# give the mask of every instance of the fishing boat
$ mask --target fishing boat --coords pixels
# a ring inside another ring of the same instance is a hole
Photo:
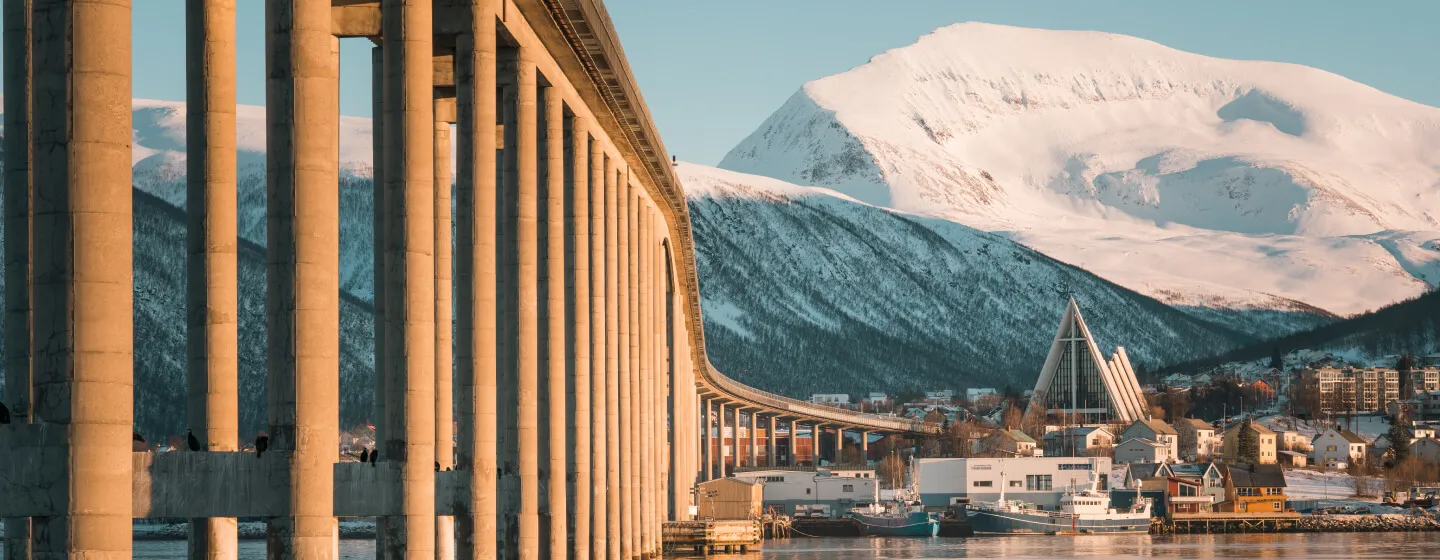
[[[848,512],[848,516],[859,524],[862,534],[882,536],[899,536],[932,537],[938,535],[940,523],[934,514],[924,511],[923,506],[917,504],[909,505],[902,503],[897,503],[885,508],[858,509]]]
[[[1062,497],[1059,510],[1048,511],[1018,500],[1006,500],[1004,493],[1004,473],[1001,474],[1001,493],[997,502],[972,504],[966,511],[975,535],[1043,534],[1047,535],[1109,533],[1148,533],[1150,526],[1151,500],[1138,495],[1134,505],[1125,509],[1112,508],[1109,492],[1098,490],[1098,477],[1092,468],[1087,488],[1067,493]]]

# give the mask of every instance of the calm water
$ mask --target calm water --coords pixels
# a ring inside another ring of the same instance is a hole
[[[1155,557],[1174,558],[1257,558],[1368,559],[1435,558],[1440,547],[1440,533],[1335,533],[1331,534],[1195,535],[1163,537],[1132,536],[1016,537],[992,537],[973,539],[806,538],[767,542],[764,551],[745,555],[713,556],[712,560],[729,559],[790,559],[841,560],[921,558],[990,558],[1054,560],[1060,558],[1126,559]],[[180,541],[136,541],[134,545],[134,558],[152,560],[185,559],[185,543]],[[373,540],[343,540],[341,544],[341,559],[374,559]],[[240,541],[239,556],[241,560],[264,560],[264,542],[257,540]]]

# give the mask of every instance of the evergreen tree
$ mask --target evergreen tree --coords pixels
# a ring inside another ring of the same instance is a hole
[[[1243,421],[1242,425],[1238,427],[1239,432],[1236,437],[1237,445],[1236,462],[1242,464],[1255,464],[1259,462],[1259,446],[1258,435],[1252,425],[1251,420],[1247,418]]]
[[[1390,442],[1390,448],[1392,452],[1393,460],[1392,464],[1399,464],[1410,456],[1410,441],[1412,434],[1408,417],[1403,412],[1393,420],[1386,437]]]
[[[1284,369],[1283,355],[1279,347],[1280,346],[1274,346],[1272,352],[1272,356],[1268,367],[1278,370],[1283,371]]]

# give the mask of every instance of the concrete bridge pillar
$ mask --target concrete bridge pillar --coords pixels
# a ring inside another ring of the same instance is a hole
[[[792,419],[789,423],[789,448],[787,465],[791,467],[797,466],[799,462],[797,450],[798,448],[798,420]]]
[[[610,270],[607,260],[607,216],[605,171],[606,159],[601,142],[597,139],[590,144],[588,157],[589,241],[590,276],[589,281],[590,298],[591,366],[591,415],[590,530],[589,555],[596,560],[608,558],[607,528],[608,502],[608,461],[610,454],[608,423],[608,338],[607,327],[608,315],[607,278]]]
[[[741,406],[737,403],[733,408],[732,449],[732,467],[731,474],[733,475],[736,469],[742,466],[741,461],[741,441],[740,437],[741,417]]]
[[[32,89],[32,0],[11,0],[3,4],[3,33],[4,105],[3,109],[4,151],[4,220],[3,239],[5,266],[4,311],[4,342],[5,400],[15,424],[29,424],[32,417],[32,318],[31,314],[33,197],[31,117]],[[14,560],[31,560],[31,518],[4,518],[3,557]]]
[[[835,453],[832,461],[836,464],[843,464],[844,426],[837,426],[835,433],[836,437],[835,446]]]
[[[569,288],[566,294],[569,303],[571,342],[567,375],[567,390],[572,409],[568,419],[570,427],[567,437],[574,444],[567,462],[567,491],[572,507],[567,510],[570,535],[569,556],[575,560],[589,560],[591,547],[591,511],[592,495],[590,485],[592,459],[591,454],[592,435],[591,336],[592,315],[590,232],[590,184],[588,180],[590,143],[587,120],[573,115],[569,121],[571,135],[568,149],[571,157],[570,181],[566,187],[571,194],[564,216],[571,236],[566,264],[566,282]]]
[[[457,369],[460,467],[468,471],[468,494],[463,500],[465,515],[459,518],[457,559],[463,560],[491,559],[497,557],[497,341],[497,232],[498,190],[496,182],[497,66],[496,22],[499,0],[475,2],[470,32],[458,36],[456,52],[457,132],[456,274],[461,281],[456,286]]]
[[[453,394],[452,289],[451,164],[450,160],[451,144],[450,124],[453,119],[455,101],[454,97],[442,98],[436,96],[434,108],[434,233],[435,255],[434,262],[435,374],[435,448],[436,462],[442,471],[454,469],[453,410]],[[456,555],[454,516],[437,516],[436,521],[436,560],[454,560]]]
[[[860,444],[862,460],[862,463],[868,464],[868,441],[869,431],[860,431]]]
[[[538,210],[538,143],[537,70],[528,47],[517,47],[515,77],[517,126],[515,146],[517,169],[515,198],[506,204],[513,204],[516,218],[514,242],[516,248],[515,361],[517,406],[514,417],[505,419],[515,424],[517,436],[516,446],[519,481],[518,556],[521,560],[530,560],[540,557],[539,505],[540,499],[538,424],[539,359]]]
[[[383,1],[382,22],[385,92],[385,178],[390,195],[387,210],[393,213],[386,236],[387,248],[387,357],[385,446],[381,451],[381,460],[400,464],[401,515],[386,520],[387,559],[433,560],[435,556],[435,522],[434,497],[436,356],[435,275],[435,215],[433,57],[432,14],[430,0]],[[329,29],[329,7],[291,0],[325,14],[325,28]]]
[[[28,273],[33,292],[33,380],[19,375],[20,394],[6,398],[26,411],[21,420],[62,426],[61,436],[40,443],[58,514],[33,518],[33,558],[129,557],[131,553],[130,434],[133,418],[133,313],[131,157],[131,2],[35,0],[30,56],[14,51],[24,33],[24,23],[10,21],[20,2],[6,2],[6,108],[24,106],[26,79],[11,84],[27,58],[33,61],[33,137],[7,128],[6,146],[33,144],[33,222],[21,218],[19,227],[33,226],[32,268],[7,269],[7,274]],[[20,347],[6,352],[10,362],[23,371],[30,342],[6,332]],[[23,302],[7,302],[8,322],[21,321]],[[21,170],[6,169],[7,178],[16,177],[21,190],[29,185]],[[6,206],[24,198],[6,182]],[[26,148],[6,156],[7,162],[26,159]],[[6,213],[25,215],[18,205]],[[23,250],[6,259],[25,258]],[[24,246],[7,238],[7,247]],[[14,122],[7,109],[6,124]]]
[[[237,250],[235,95],[235,0],[192,0],[186,7],[187,88],[187,331],[188,425],[206,451],[227,452],[238,451]],[[191,518],[188,558],[214,560],[235,559],[237,552],[236,518]]]
[[[716,414],[717,420],[717,434],[718,442],[716,455],[718,460],[716,474],[716,478],[726,478],[728,474],[726,463],[727,452],[726,437],[726,425],[725,402],[716,402],[717,410]],[[730,446],[732,450],[733,454],[733,446]]]
[[[621,559],[621,503],[623,499],[621,480],[622,444],[625,436],[621,429],[621,417],[620,396],[622,383],[620,350],[622,346],[620,312],[623,308],[620,304],[621,285],[620,281],[622,254],[619,250],[621,207],[620,186],[617,181],[617,161],[613,154],[606,160],[604,177],[606,205],[606,258],[606,345],[607,379],[606,426],[607,440],[606,483],[607,493],[606,530],[607,558]]]
[[[759,427],[758,416],[758,412],[752,411],[750,418],[749,448],[748,465],[753,468],[758,466],[758,431]]]
[[[777,437],[776,426],[776,418],[773,416],[767,416],[768,421],[767,426],[767,438],[766,442],[767,452],[767,459],[766,463],[768,467],[777,467],[777,446],[776,441]]]
[[[565,152],[566,148],[564,106],[559,90],[553,86],[541,89],[543,109],[544,156],[543,161],[544,249],[542,284],[544,299],[544,379],[547,401],[544,412],[545,424],[541,426],[549,447],[541,447],[542,456],[548,459],[548,464],[542,464],[542,484],[546,494],[542,496],[543,526],[542,554],[553,559],[564,559],[567,555],[567,457],[571,440],[567,433],[568,411],[567,374],[573,358],[566,345],[567,318],[566,277]]]
[[[618,220],[619,326],[620,345],[619,350],[621,381],[619,402],[620,406],[621,454],[620,474],[621,502],[620,518],[621,540],[621,558],[627,560],[635,557],[636,536],[635,495],[637,456],[635,446],[639,441],[635,436],[636,372],[634,366],[634,315],[632,307],[635,300],[632,283],[635,276],[633,256],[633,194],[623,172],[617,171]]]
[[[711,413],[711,399],[701,397],[701,432],[700,436],[701,458],[703,469],[702,481],[714,480],[713,473],[714,458],[713,445],[711,441],[712,428]]]
[[[372,47],[372,116],[372,178],[372,266],[373,282],[372,327],[374,337],[373,356],[373,410],[369,420],[374,427],[375,450],[379,450],[384,439],[386,411],[386,348],[387,344],[386,291],[386,230],[392,213],[387,211],[389,198],[384,175],[385,143],[384,123],[385,105],[384,55],[383,46]],[[376,517],[376,560],[384,560],[386,547],[384,540],[386,534],[384,517]]]
[[[637,356],[639,368],[639,433],[640,459],[637,463],[640,481],[638,494],[640,517],[640,543],[638,555],[649,558],[654,522],[654,499],[657,494],[655,471],[656,466],[655,447],[656,439],[653,431],[654,393],[653,381],[654,365],[651,351],[654,343],[653,326],[650,319],[651,307],[651,287],[649,250],[651,219],[647,204],[641,198],[636,214],[636,269],[639,275],[636,284],[639,335],[637,337],[639,352]]]
[[[267,251],[268,255],[267,326],[270,341],[294,341],[290,344],[268,344],[268,366],[270,449],[290,453],[269,456],[288,463],[289,476],[277,482],[288,506],[285,515],[268,519],[267,554],[273,558],[332,558],[336,550],[336,523],[333,512],[333,474],[338,450],[339,318],[339,276],[338,135],[338,39],[331,35],[329,7],[293,0],[267,8],[266,31],[267,58],[272,64],[267,85]]]
[[[821,435],[823,431],[823,426],[817,422],[812,424],[811,434],[812,446],[812,465],[819,468],[822,458]]]

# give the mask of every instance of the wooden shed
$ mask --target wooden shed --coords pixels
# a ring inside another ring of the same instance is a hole
[[[751,519],[760,517],[763,504],[763,484],[758,482],[749,482],[732,478],[723,478],[699,484],[698,515],[699,519]]]

